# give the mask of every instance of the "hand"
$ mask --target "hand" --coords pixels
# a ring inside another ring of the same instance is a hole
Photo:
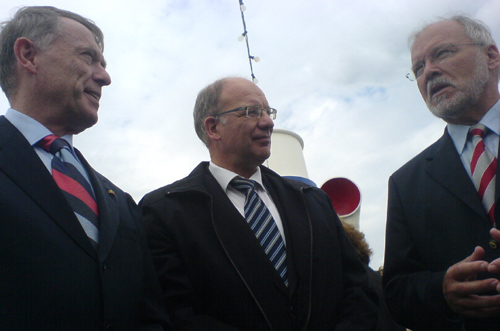
[[[449,307],[455,312],[467,317],[478,318],[496,316],[500,316],[500,295],[482,295],[480,294],[496,291],[500,287],[500,283],[498,279],[493,278],[482,280],[477,280],[477,275],[488,271],[493,272],[500,272],[500,259],[493,261],[491,265],[487,262],[482,260],[485,255],[484,249],[480,247],[476,247],[473,253],[468,257],[462,261],[457,263],[449,268],[446,273],[443,282],[443,293]],[[496,235],[500,240],[500,231],[491,235],[494,239]]]
[[[499,258],[489,263],[488,268],[488,272],[491,273],[500,273],[500,258]],[[496,229],[497,228],[493,228],[490,230],[490,234],[493,239],[499,243],[500,243],[500,230]],[[500,282],[497,286],[497,292],[500,292]]]

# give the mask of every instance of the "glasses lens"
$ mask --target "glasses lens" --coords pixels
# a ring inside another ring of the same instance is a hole
[[[261,118],[262,114],[262,112],[266,112],[271,119],[275,120],[277,111],[275,109],[271,108],[263,108],[256,106],[247,106],[246,109],[247,117],[249,118],[253,118],[257,119]]]
[[[252,106],[249,106],[247,107],[246,108],[247,117],[249,118],[260,118],[261,114],[261,109],[260,107]]]
[[[270,108],[268,109],[267,110],[268,114],[273,120],[276,119],[277,112],[276,109]]]

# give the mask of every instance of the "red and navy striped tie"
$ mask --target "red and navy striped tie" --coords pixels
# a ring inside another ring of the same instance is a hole
[[[54,135],[49,135],[42,139],[38,144],[41,148],[54,155],[51,162],[52,170],[52,176],[73,209],[84,230],[95,248],[97,246],[99,239],[98,209],[94,194],[90,184],[75,165],[79,162],[74,155],[68,142],[65,140]]]
[[[484,206],[491,221],[495,223],[494,215],[495,203],[495,190],[497,159],[489,149],[485,148],[484,139],[488,129],[482,124],[478,124],[470,127],[470,133],[472,136],[472,141],[474,148],[471,164],[471,172],[473,182],[480,196]]]
[[[256,181],[240,178],[236,178],[231,181],[231,185],[246,196],[244,211],[247,222],[273,265],[278,272],[286,286],[288,286],[288,281],[286,257],[286,249],[284,241],[280,233],[275,221],[267,207],[255,191]]]

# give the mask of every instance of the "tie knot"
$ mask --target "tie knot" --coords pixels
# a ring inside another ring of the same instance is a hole
[[[67,141],[54,135],[48,135],[38,142],[37,145],[38,145],[48,152],[52,154],[55,154],[64,147],[69,145]]]
[[[241,192],[245,194],[250,191],[255,189],[255,186],[256,182],[252,180],[240,178],[241,177],[235,177],[230,183],[234,188]]]
[[[478,136],[482,138],[484,138],[488,131],[488,129],[482,124],[477,124],[473,126],[472,125],[469,131],[472,136]]]

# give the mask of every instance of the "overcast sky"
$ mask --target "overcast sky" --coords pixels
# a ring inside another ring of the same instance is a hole
[[[445,123],[430,114],[422,100],[415,84],[404,78],[410,66],[407,38],[412,31],[439,16],[460,12],[481,20],[489,25],[496,41],[500,42],[499,0],[260,0],[247,0],[245,17],[252,56],[260,57],[260,62],[253,63],[254,73],[271,106],[279,110],[274,128],[290,130],[301,136],[305,144],[303,153],[310,179],[320,186],[331,177],[346,177],[356,183],[362,194],[360,225],[374,253],[371,266],[377,268],[383,263],[388,179],[391,174],[415,155],[442,135]],[[186,176],[200,161],[210,159],[207,151],[193,130],[192,110],[198,90],[218,78],[235,75],[251,78],[246,45],[237,40],[243,29],[238,0],[95,0],[79,1],[57,0],[36,1],[2,0],[0,4],[0,20],[7,20],[18,7],[26,5],[50,5],[76,12],[95,21],[105,34],[105,54],[113,84],[103,89],[98,124],[75,138],[74,143],[96,169],[139,201],[147,192]],[[0,115],[10,106],[3,94],[0,98]]]

